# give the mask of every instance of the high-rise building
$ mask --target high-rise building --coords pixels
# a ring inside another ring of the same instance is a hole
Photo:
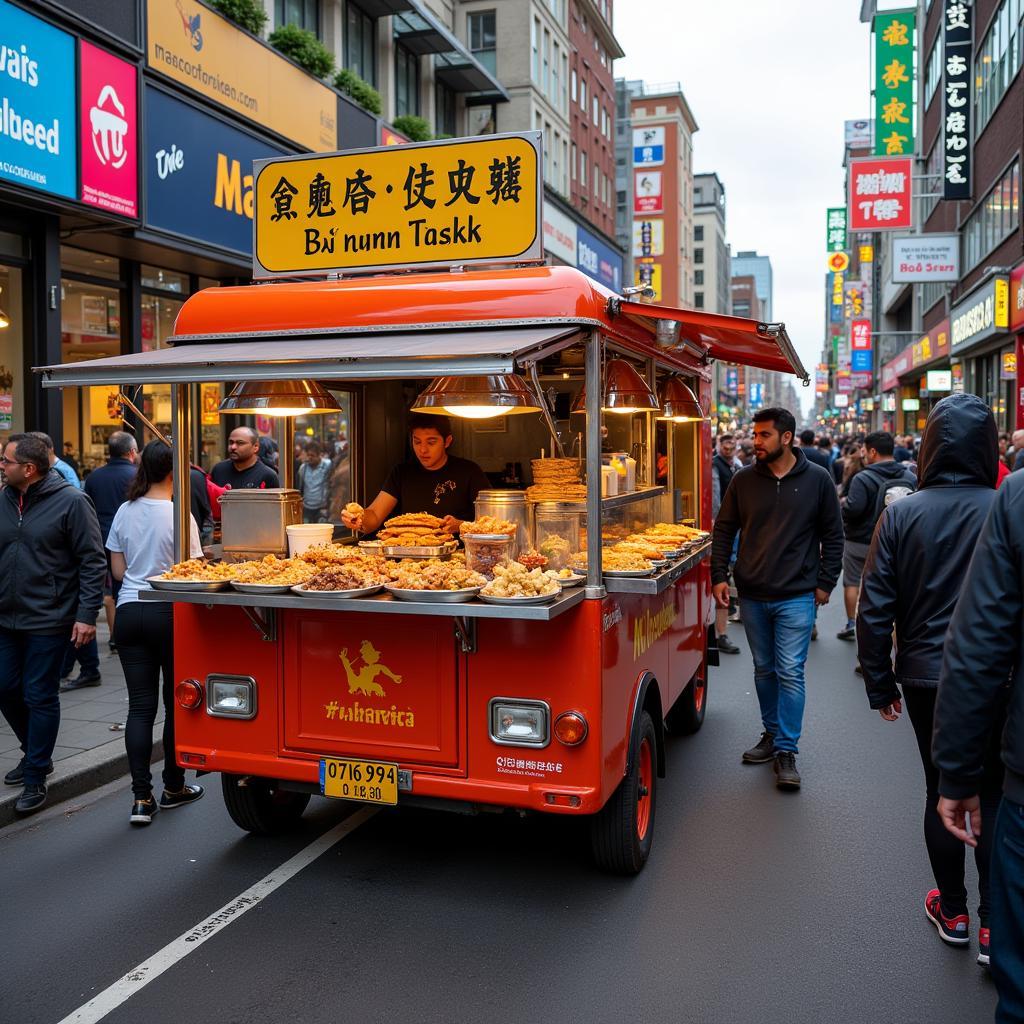
[[[763,311],[763,318],[768,321],[772,321],[772,310],[773,276],[771,262],[769,256],[759,255],[756,251],[741,251],[734,254],[731,259],[731,273],[734,278],[749,275],[753,276],[756,282],[757,294],[764,304]]]
[[[693,245],[694,267],[694,307],[712,312],[727,314],[730,310],[730,279],[731,271],[729,246],[726,240],[726,196],[725,189],[717,174],[713,172],[694,176],[694,222]]]

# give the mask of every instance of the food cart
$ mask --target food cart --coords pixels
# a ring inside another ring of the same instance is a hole
[[[704,415],[670,408],[664,396],[683,382],[702,410],[710,406],[712,359],[805,375],[782,326],[673,308],[612,293],[575,269],[531,262],[517,248],[514,264],[496,269],[452,268],[204,290],[184,303],[168,349],[42,369],[45,386],[171,384],[174,397],[176,556],[188,547],[190,391],[199,382],[309,382],[356,392],[364,415],[354,440],[365,502],[373,497],[375,458],[387,431],[401,430],[409,407],[403,396],[447,380],[527,379],[540,412],[508,418],[504,432],[486,439],[500,459],[529,463],[543,448],[580,463],[584,502],[532,502],[531,544],[544,544],[545,512],[573,523],[586,578],[543,603],[400,601],[387,592],[355,598],[232,591],[144,593],[143,598],[175,601],[176,742],[181,766],[221,774],[225,804],[235,822],[252,832],[272,832],[297,821],[313,793],[374,803],[465,809],[505,809],[590,817],[595,860],[610,871],[636,873],[650,855],[658,780],[666,771],[666,733],[699,730],[707,709],[708,665],[716,661],[707,538],[647,574],[609,575],[601,561],[606,544],[631,531],[683,519],[709,530],[711,437]],[[632,453],[632,490],[602,496],[602,441]],[[637,409],[625,385],[611,395],[611,365],[625,364],[656,400]],[[557,424],[558,391],[578,406]],[[472,436],[473,422],[460,421],[460,438]]]

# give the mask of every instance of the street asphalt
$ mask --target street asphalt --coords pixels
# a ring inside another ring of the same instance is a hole
[[[797,795],[777,792],[769,766],[742,766],[739,754],[761,731],[743,627],[730,627],[742,650],[713,672],[707,721],[699,735],[670,740],[668,777],[660,785],[653,857],[637,879],[608,878],[588,864],[584,830],[571,820],[504,816],[467,817],[409,809],[378,811],[297,872],[285,863],[354,812],[351,806],[314,798],[298,832],[275,840],[246,836],[231,823],[222,805],[218,776],[203,777],[208,793],[197,805],[159,814],[150,828],[131,830],[126,779],[0,831],[4,892],[2,1024],[56,1024],[97,996],[104,1008],[74,1017],[116,1024],[377,1022],[693,1022],[697,1024],[972,1024],[993,1019],[995,990],[970,950],[947,948],[923,915],[923,896],[932,883],[922,838],[923,776],[909,723],[887,724],[867,708],[851,645],[835,639],[842,612],[834,602],[820,616],[821,639],[811,649],[805,731],[799,762],[805,786]],[[199,925],[231,903],[218,931],[201,943]],[[234,899],[263,879],[261,895],[236,904]],[[130,974],[114,997],[105,990]]]

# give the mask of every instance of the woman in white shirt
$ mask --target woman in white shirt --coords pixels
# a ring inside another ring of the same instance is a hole
[[[202,786],[185,784],[185,771],[176,764],[173,703],[173,603],[140,601],[139,592],[152,590],[146,579],[168,570],[173,563],[172,449],[161,441],[147,443],[140,456],[137,474],[129,489],[126,502],[117,510],[107,540],[113,576],[123,582],[117,601],[114,639],[127,682],[129,705],[125,739],[131,774],[134,801],[130,820],[133,825],[148,825],[158,808],[169,809],[195,801],[203,795]],[[163,793],[158,806],[153,794],[150,767],[152,752],[152,733],[161,694],[160,673],[165,717],[163,736],[164,748]],[[203,556],[197,524],[191,517],[190,557]]]

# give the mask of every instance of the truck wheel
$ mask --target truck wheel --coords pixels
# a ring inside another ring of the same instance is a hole
[[[631,753],[631,768],[605,806],[591,819],[591,845],[594,862],[604,870],[623,875],[635,875],[642,869],[648,858],[652,847],[656,806],[657,742],[653,721],[647,712],[643,711],[640,718],[639,731]]]
[[[692,734],[700,729],[705,719],[707,702],[707,680],[701,679],[698,672],[668,713],[666,723],[672,732],[678,734]]]
[[[231,818],[241,829],[260,835],[273,835],[293,827],[298,821],[310,800],[310,794],[277,789],[271,780],[248,777],[242,786],[242,777],[222,773],[222,787],[225,806]]]

